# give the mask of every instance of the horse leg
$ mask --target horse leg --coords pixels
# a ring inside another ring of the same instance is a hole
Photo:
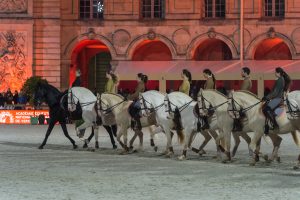
[[[95,149],[99,149],[99,141],[98,140],[99,134],[98,130],[99,132],[99,127],[100,126],[97,125],[93,126],[95,130]]]
[[[128,147],[126,146],[125,145],[121,140],[121,136],[125,134],[124,133],[127,131],[127,127],[123,125],[121,125],[120,129],[117,135],[117,140],[121,146],[124,150],[125,151],[123,152],[128,151]]]
[[[248,145],[249,155],[251,156],[252,155],[252,151],[251,151],[249,146],[251,142],[251,136],[250,138],[246,132],[240,132],[239,135],[246,141]]]
[[[298,162],[293,168],[294,170],[298,170],[300,167],[300,153],[298,156]]]
[[[129,149],[132,150],[133,150],[134,146],[133,148],[133,144],[139,133],[137,132],[140,130],[134,130],[134,134],[129,143]]]
[[[55,124],[57,121],[55,121],[51,119],[50,120],[49,125],[44,139],[42,143],[38,148],[40,149],[44,149],[43,148],[46,144],[48,138],[53,129]]]
[[[271,138],[273,145],[273,149],[272,154],[270,159],[269,160],[267,156],[265,156],[265,160],[269,162],[271,162],[276,158],[278,158],[278,151],[280,147],[281,141],[282,143],[282,138],[276,134],[269,134],[270,139]]]
[[[230,151],[231,141],[231,131],[227,130],[223,131],[225,132],[224,136],[226,137],[222,138],[226,141],[224,141],[226,146],[225,154],[226,156],[225,160],[223,160],[223,163],[227,163],[229,161],[230,163],[231,159]]]
[[[140,142],[139,147],[139,151],[143,151],[143,132],[141,131],[140,130],[138,135]]]
[[[92,127],[92,130],[90,136],[88,137],[89,138],[84,141],[84,145],[83,148],[88,148],[88,145],[93,137],[94,137],[95,133],[94,135],[94,127]]]
[[[204,130],[205,131],[201,131],[201,133],[204,137],[204,140],[200,146],[199,149],[193,148],[192,147],[192,151],[195,151],[193,152],[199,153],[200,156],[202,156],[202,155],[207,153],[205,152],[204,148],[211,139],[212,138],[208,131]]]
[[[151,147],[153,147],[155,152],[157,152],[158,148],[155,144],[154,141],[154,135],[158,133],[158,129],[160,129],[160,131],[163,131],[161,127],[159,125],[159,128],[155,126],[151,126],[149,129],[150,133],[150,143]],[[154,128],[152,127],[155,127],[155,130],[153,130]]]
[[[164,130],[167,138],[167,143],[165,152],[163,154],[167,155],[165,156],[169,158],[174,154],[174,151],[172,145],[172,137],[171,135],[172,133],[168,127],[163,127]]]
[[[241,141],[240,142],[239,134],[235,133],[233,133],[233,137],[235,142],[235,145],[232,152],[232,157],[234,157],[236,153],[238,148]]]
[[[264,133],[262,132],[255,132],[255,134],[252,140],[251,139],[250,148],[253,152],[252,161],[250,162],[250,166],[254,166],[255,165],[258,160],[259,162],[259,152],[260,146],[259,141]]]
[[[113,132],[114,134],[114,131],[112,127],[114,126],[111,126],[103,125],[104,129],[105,128],[109,135],[111,142],[112,145],[114,149],[116,148],[115,145],[116,147],[115,143],[114,136]]]
[[[193,132],[189,130],[185,130],[184,133],[186,133],[185,143],[184,146],[183,150],[182,155],[177,158],[180,160],[185,160],[187,156],[187,149],[189,145],[189,143],[191,139],[193,136]]]
[[[67,130],[66,123],[65,121],[61,121],[61,123],[60,121],[61,127],[65,136],[69,139],[73,146],[73,149],[77,149],[78,146],[76,145],[74,140],[70,137]]]

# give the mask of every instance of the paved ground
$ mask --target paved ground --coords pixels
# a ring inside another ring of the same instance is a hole
[[[70,144],[63,135],[59,126],[56,126],[44,150],[37,149],[45,134],[47,126],[12,126],[0,125],[0,200],[19,200],[28,199],[32,200],[39,199],[43,200],[104,199],[113,199],[148,200],[157,199],[161,200],[172,199],[188,200],[193,199],[227,199],[265,199],[269,200],[296,199],[300,199],[300,171],[294,171],[292,167],[299,152],[289,135],[285,135],[280,153],[283,162],[270,164],[261,161],[256,167],[248,167],[249,158],[247,148],[243,141],[234,162],[228,164],[223,164],[212,158],[215,154],[214,143],[210,142],[207,148],[208,155],[201,157],[191,152],[189,154],[190,159],[185,161],[179,161],[175,158],[168,159],[153,151],[149,146],[149,135],[145,132],[145,151],[137,154],[119,155],[120,150],[112,150],[108,135],[101,129],[100,143],[101,149],[94,152],[87,151],[81,148],[73,151]],[[157,135],[156,140],[161,152],[165,143],[164,135]],[[76,138],[73,126],[69,126],[70,135],[82,146],[82,142]],[[262,150],[270,152],[272,147],[264,142]],[[201,141],[203,137],[197,136],[196,143]],[[176,153],[179,154],[179,146],[175,144]]]

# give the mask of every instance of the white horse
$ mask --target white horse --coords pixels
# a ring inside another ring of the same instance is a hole
[[[165,94],[163,94],[157,91],[153,90],[142,93],[140,93],[139,97],[139,101],[141,106],[141,110],[142,116],[146,117],[155,114],[157,124],[161,129],[161,131],[165,133],[167,139],[167,143],[165,152],[164,152],[168,157],[174,154],[172,143],[172,138],[173,134],[171,131],[174,126],[173,121],[169,119],[168,118],[168,114],[165,110],[165,106],[164,102],[165,98]],[[183,139],[183,135],[179,135],[179,139]],[[157,131],[153,132],[154,131],[151,131],[152,135],[156,133],[157,133]],[[178,132],[176,133],[180,134],[183,132]],[[154,148],[157,150],[157,147]],[[158,127],[157,130],[159,130]]]
[[[248,121],[247,124],[249,127],[249,129],[255,132],[255,136],[251,140],[250,148],[254,151],[254,155],[251,165],[255,165],[258,157],[258,153],[256,149],[257,141],[264,135],[265,119],[266,119],[261,110],[262,104],[260,99],[255,95],[250,92],[244,91],[237,91],[231,93],[232,96],[230,101],[228,103],[228,109],[230,113],[231,113],[233,117],[239,117],[240,113],[242,113],[246,115]],[[279,126],[279,130],[270,131],[269,136],[271,137],[275,137],[279,138],[274,141],[278,141],[275,145],[271,158],[272,161],[278,155],[278,151],[282,139],[276,134],[286,134],[291,132],[295,143],[300,146],[297,132],[298,128],[294,126],[288,118],[287,113],[284,111],[283,113],[275,118]]]
[[[174,130],[175,129],[178,135],[183,135],[183,141],[181,138],[180,142],[184,141],[184,145],[182,153],[182,155],[178,157],[180,161],[186,158],[187,149],[191,147],[192,138],[194,138],[194,136],[197,131],[197,119],[193,113],[194,108],[197,103],[196,101],[192,101],[194,100],[189,96],[184,93],[180,92],[173,92],[171,93],[166,95],[165,100],[165,104],[166,110],[168,113],[168,118],[173,120],[174,126]]]
[[[228,105],[228,98],[224,95],[216,90],[204,90],[200,89],[197,99],[200,118],[205,117],[209,118],[210,124],[209,132],[215,132],[217,131],[221,134],[216,138],[215,138],[217,146],[218,154],[222,148],[219,144],[221,143],[221,139],[224,138],[225,140],[225,153],[227,156],[227,160],[231,160],[230,150],[231,142],[231,133],[233,126],[233,119],[229,115],[227,111]],[[234,157],[238,148],[240,141],[239,136],[241,136],[249,145],[252,139],[247,135],[245,131],[237,133],[232,133],[235,141],[235,145],[232,152],[232,157]],[[206,137],[205,145],[209,141],[211,137]],[[201,145],[200,149],[204,147]]]
[[[106,93],[105,93],[98,95],[97,102],[97,109],[99,114],[103,116],[111,112],[113,112],[117,124],[119,128],[119,130],[117,134],[117,140],[120,144],[123,147],[124,151],[123,153],[127,153],[129,150],[133,148],[132,146],[135,139],[138,135],[140,140],[139,147],[136,151],[143,150],[143,134],[140,130],[135,130],[135,134],[131,140],[130,141],[130,145],[128,148],[127,141],[127,132],[129,127],[130,129],[131,121],[131,117],[128,111],[129,107],[133,102],[134,101],[128,101],[123,98],[125,97],[119,96],[121,95]],[[141,119],[141,123],[142,127],[148,127],[155,124],[151,121],[150,120],[149,122],[147,117],[142,117]],[[121,140],[122,135],[123,137],[123,143]],[[153,138],[151,134],[151,138],[153,141]]]
[[[82,110],[82,119],[85,122],[76,128],[76,133],[79,138],[80,138],[84,137],[81,131],[87,129],[85,128],[92,127],[95,131],[95,148],[99,148],[98,136],[99,126],[101,123],[100,117],[97,113],[95,109],[96,100],[97,100],[96,96],[89,90],[87,88],[81,87],[73,87],[69,89],[68,94],[68,109],[71,113],[77,109],[77,105],[79,104]],[[84,141],[86,147],[90,139],[85,139]],[[114,145],[113,135],[110,135],[110,138],[113,145]],[[104,121],[103,118],[102,121]],[[113,133],[108,133],[111,134]]]

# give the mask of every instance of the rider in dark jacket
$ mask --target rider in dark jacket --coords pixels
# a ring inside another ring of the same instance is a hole
[[[263,112],[267,119],[268,118],[272,122],[274,130],[279,128],[275,118],[274,110],[280,105],[284,98],[284,94],[288,91],[291,81],[290,77],[288,75],[283,69],[279,67],[275,69],[275,74],[278,79],[277,79],[271,92],[261,100],[268,102],[267,103],[267,105],[263,108]],[[268,134],[268,128],[266,128],[265,133]]]

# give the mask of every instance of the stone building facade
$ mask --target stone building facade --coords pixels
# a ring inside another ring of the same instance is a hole
[[[0,0],[0,52],[1,90],[11,87],[13,89],[19,89],[22,82],[29,76],[42,76],[55,86],[61,89],[67,88],[74,78],[75,69],[79,67],[82,71],[82,78],[85,85],[97,85],[99,77],[90,77],[94,74],[100,73],[102,77],[110,63],[114,70],[120,61],[187,61],[240,60],[239,38],[240,22],[240,0],[113,0]],[[300,0],[246,0],[244,7],[244,60],[300,60]]]

